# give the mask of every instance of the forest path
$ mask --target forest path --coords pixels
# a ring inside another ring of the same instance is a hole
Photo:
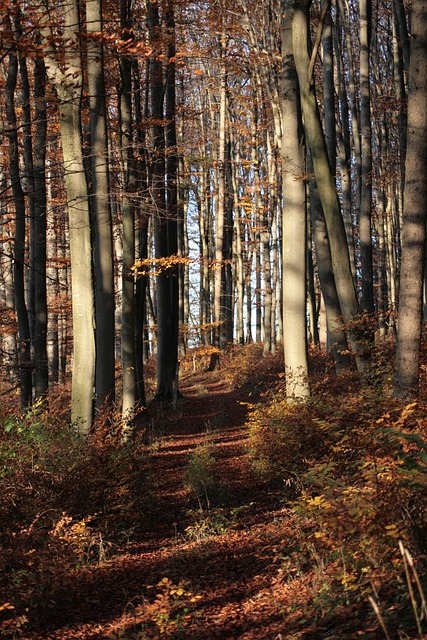
[[[246,394],[231,388],[220,372],[204,372],[188,376],[181,381],[182,397],[175,412],[165,412],[154,406],[149,409],[148,440],[151,453],[148,463],[152,485],[156,498],[155,510],[151,512],[151,521],[148,530],[150,539],[183,530],[183,517],[186,509],[201,507],[206,510],[220,496],[211,496],[208,487],[200,499],[200,504],[186,482],[189,461],[202,448],[209,451],[215,458],[214,473],[216,485],[214,493],[220,492],[221,488],[227,492],[227,505],[236,501],[239,506],[252,493],[251,486],[255,480],[247,453],[247,429],[245,425],[248,411]],[[196,471],[203,477],[203,463]]]
[[[276,509],[281,505],[260,484],[252,470],[247,449],[248,431],[245,425],[250,398],[247,393],[233,389],[220,370],[188,375],[181,380],[182,397],[175,411],[164,411],[153,404],[144,417],[148,454],[144,490],[147,508],[141,528],[130,535],[132,540],[99,566],[83,567],[64,579],[63,586],[54,593],[39,621],[39,632],[25,636],[32,639],[64,640],[70,638],[92,639],[113,638],[139,639],[152,638],[233,639],[275,638],[283,626],[283,616],[275,603],[269,603],[268,591],[277,575],[274,559],[283,538],[284,521]],[[196,463],[197,477],[213,473],[214,480],[199,497],[189,487],[186,479],[192,454],[199,452],[208,451],[208,462],[214,460],[212,472]],[[185,592],[181,597],[172,591],[185,582]]]

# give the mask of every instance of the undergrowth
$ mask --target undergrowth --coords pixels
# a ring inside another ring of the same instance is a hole
[[[60,584],[63,576],[83,566],[103,564],[110,555],[123,534],[144,516],[143,489],[145,482],[142,452],[135,446],[129,449],[122,446],[120,429],[114,427],[114,416],[110,415],[108,423],[101,421],[87,443],[82,443],[69,423],[68,417],[41,402],[22,414],[10,412],[0,423],[0,563],[0,637],[18,637],[27,622],[27,608],[42,603],[46,595]]]
[[[388,391],[388,368],[381,365],[376,370],[374,361],[372,379],[369,385],[357,385],[350,373],[350,383],[342,387],[343,377],[334,384],[334,378],[315,386],[312,398],[303,404],[287,402],[282,381],[267,393],[259,403],[251,407],[249,420],[250,450],[254,466],[266,481],[282,485],[287,517],[291,517],[297,542],[292,553],[278,554],[278,565],[282,580],[295,580],[295,566],[315,576],[310,615],[332,623],[346,611],[365,607],[370,597],[377,603],[387,625],[395,628],[395,634],[409,632],[414,621],[399,543],[412,552],[425,590],[427,479],[427,405],[422,402],[405,405],[392,400]],[[391,637],[419,637],[393,634]],[[425,633],[427,621],[422,620]]]
[[[302,599],[285,604],[284,623],[296,627],[295,638],[334,637],[334,630],[347,624],[348,638],[355,629],[374,629],[370,637],[389,640],[426,637],[426,612],[427,402],[404,404],[392,400],[389,345],[372,353],[369,378],[363,385],[354,373],[336,377],[319,349],[310,351],[312,397],[305,403],[289,403],[285,395],[281,352],[263,358],[261,344],[232,348],[221,356],[222,377],[246,394],[250,403],[248,424],[250,456],[259,478],[260,495],[253,498],[261,501],[263,487],[277,496],[277,518],[286,533],[270,548],[267,535],[261,556],[269,559],[269,571],[273,572],[269,594],[285,592],[288,585]],[[93,434],[84,446],[70,426],[64,403],[51,398],[49,409],[42,402],[23,414],[3,407],[0,431],[0,637],[23,637],[33,623],[29,612],[49,601],[47,595],[59,588],[64,577],[102,565],[131,540],[151,507],[147,458],[162,452],[166,434],[173,438],[173,420],[165,423],[155,414],[151,429],[123,447],[119,416],[111,412],[100,412]],[[230,488],[220,482],[218,445],[222,429],[227,427],[227,414],[221,413],[200,426],[204,441],[189,454],[182,479],[188,496],[183,518],[182,534],[176,540],[190,545],[196,555],[201,553],[200,543],[241,530],[240,511],[245,505],[230,506]],[[112,637],[184,637],[204,601],[178,573],[158,580],[134,606],[127,622]]]

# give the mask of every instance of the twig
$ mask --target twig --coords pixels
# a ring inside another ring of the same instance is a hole
[[[313,49],[309,66],[308,71],[308,78],[311,86],[313,83],[312,79],[315,61],[321,42],[321,38],[326,17],[330,4],[330,0],[326,0],[324,5],[322,11],[316,34],[316,39],[314,43]]]

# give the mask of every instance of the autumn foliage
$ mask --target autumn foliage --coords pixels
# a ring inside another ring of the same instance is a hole
[[[312,398],[303,404],[287,402],[278,354],[262,358],[262,345],[252,345],[224,352],[218,372],[194,371],[191,357],[181,363],[183,396],[173,416],[153,407],[139,416],[138,434],[132,443],[122,444],[119,419],[111,411],[102,417],[87,443],[80,442],[61,410],[61,398],[52,396],[49,409],[41,403],[22,415],[4,410],[1,427],[0,512],[1,618],[0,637],[25,638],[288,638],[356,637],[377,638],[424,638],[426,633],[425,604],[427,416],[425,400],[405,405],[391,399],[387,361],[389,344],[373,355],[371,384],[362,386],[354,374],[336,379],[319,351],[312,351]]]

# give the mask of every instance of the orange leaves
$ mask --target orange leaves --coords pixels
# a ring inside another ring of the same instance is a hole
[[[149,258],[137,260],[131,268],[131,271],[138,276],[157,276],[180,265],[186,265],[195,261],[187,257],[175,255],[158,258]]]
[[[196,604],[202,597],[198,595],[194,595],[188,588],[188,581],[182,580],[177,584],[173,583],[168,577],[164,577],[156,585],[158,591],[153,602],[149,603],[145,602],[137,608],[137,612],[143,613],[144,617],[143,628],[148,629],[153,625],[161,636],[168,637],[172,637],[176,630],[184,627],[190,619],[189,610],[190,605]],[[154,589],[154,585],[148,585],[146,589]]]
[[[192,264],[201,264],[203,261],[211,270],[221,269],[224,264],[231,264],[231,260],[206,260],[201,257],[196,259],[185,256],[171,255],[171,256],[156,258],[148,258],[137,260],[131,268],[131,271],[137,276],[157,276],[175,268],[179,266],[184,266]]]

